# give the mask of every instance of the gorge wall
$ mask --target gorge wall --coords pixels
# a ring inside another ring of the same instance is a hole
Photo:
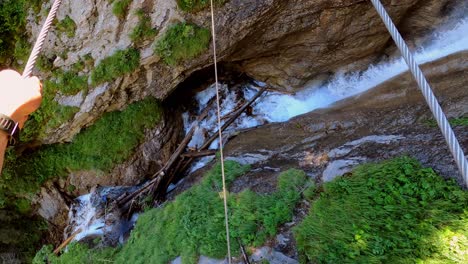
[[[44,105],[26,126],[20,146],[16,149],[22,164],[8,167],[2,180],[2,199],[7,201],[3,210],[16,210],[25,207],[24,214],[30,216],[39,214],[48,221],[53,233],[63,229],[66,219],[68,199],[86,193],[96,185],[133,185],[157,171],[175,148],[183,133],[182,124],[176,105],[167,105],[164,101],[179,88],[187,90],[190,86],[180,84],[213,65],[209,32],[210,14],[203,4],[190,7],[182,0],[138,0],[130,1],[86,0],[80,1],[64,0],[58,15],[56,29],[50,33],[35,73],[44,80]],[[359,0],[343,1],[339,0],[299,1],[269,0],[227,0],[217,5],[216,22],[218,57],[223,66],[269,85],[280,91],[293,92],[298,91],[311,80],[327,78],[337,71],[363,70],[371,63],[396,54],[387,32],[369,1]],[[427,41],[431,30],[445,26],[468,11],[468,2],[459,0],[413,0],[397,1],[382,1],[405,37],[414,48]],[[84,156],[82,163],[75,166],[54,163],[52,167],[33,166],[26,170],[22,166],[51,160],[42,158],[52,153],[62,156],[62,148],[88,140],[91,136],[107,145],[118,145],[119,133],[109,133],[112,122],[123,123],[124,119],[114,116],[134,105],[145,109],[143,119],[152,115],[152,124],[135,125],[132,120],[128,125],[140,128],[142,133],[121,151],[117,151],[118,158],[106,160],[104,165],[87,165],[112,154],[105,148],[80,147],[78,152]],[[51,3],[40,2],[35,8],[28,9],[26,29],[31,44],[37,35]],[[137,103],[149,97],[157,99],[147,107]],[[187,52],[180,45],[190,46],[192,50]],[[344,116],[342,121],[347,124],[349,116]],[[17,60],[20,68],[25,61]]]

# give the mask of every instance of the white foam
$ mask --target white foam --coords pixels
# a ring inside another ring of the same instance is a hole
[[[322,108],[342,99],[355,95],[370,89],[408,70],[407,66],[403,59],[398,59],[393,61],[376,65],[372,65],[364,72],[357,72],[349,74],[339,73],[328,83],[319,87],[307,87],[306,89],[294,96],[275,93],[269,93],[256,104],[255,109],[255,113],[262,114],[271,122],[281,122],[286,121],[292,117],[306,113],[318,108]],[[457,52],[463,51],[468,49],[468,18],[459,23],[451,30],[442,33],[438,33],[430,45],[417,51],[415,55],[416,61],[421,64],[436,60]],[[252,92],[248,92],[250,97]]]
[[[103,235],[103,229],[105,226],[104,219],[96,217],[96,210],[94,206],[92,206],[91,199],[92,193],[78,197],[77,199],[78,203],[74,205],[70,208],[69,215],[70,222],[69,225],[72,226],[72,230],[71,234],[75,233],[81,230],[74,238],[73,241],[78,241],[85,237],[93,235]]]
[[[288,95],[275,92],[267,92],[252,105],[252,116],[243,114],[224,132],[228,133],[233,131],[262,125],[268,122],[284,122],[296,116],[307,113],[315,109],[327,107],[340,100],[366,91],[408,70],[406,63],[401,58],[392,61],[369,66],[367,70],[361,72],[347,73],[339,72],[332,79],[325,83],[321,82],[316,82],[294,95]],[[457,52],[468,50],[468,18],[457,24],[453,29],[436,35],[428,46],[420,49],[415,53],[415,59],[419,64],[430,62]],[[227,115],[235,109],[239,98],[234,91],[230,91],[227,85],[221,85],[220,93],[222,98],[221,107],[221,116]],[[200,128],[211,135],[218,130],[215,107],[213,107],[204,121],[199,124]],[[198,106],[198,115],[205,108],[208,101],[216,95],[214,84],[196,95]],[[242,88],[244,100],[250,100],[258,91],[258,87],[264,87],[264,83],[256,81],[255,86],[246,86]],[[205,140],[205,134],[197,132],[190,143],[189,147],[195,147]],[[187,117],[186,112],[183,117],[185,129],[187,133],[196,117]],[[192,167],[191,172],[206,163],[209,159],[202,159]],[[210,145],[210,149],[218,149],[218,141],[216,140]],[[221,122],[224,124],[225,118]]]

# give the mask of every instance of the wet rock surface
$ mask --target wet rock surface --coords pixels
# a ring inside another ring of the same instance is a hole
[[[463,187],[463,182],[439,128],[428,123],[432,116],[421,94],[409,73],[404,73],[369,91],[339,102],[329,108],[316,110],[282,123],[275,123],[240,133],[227,144],[225,150],[226,159],[252,165],[252,169],[245,175],[235,180],[229,192],[236,193],[248,188],[258,193],[270,193],[276,189],[276,183],[279,173],[290,168],[300,168],[318,183],[328,181],[347,173],[360,164],[379,161],[403,155],[408,155],[416,158],[424,165],[432,168],[444,177],[456,179]],[[468,90],[459,88],[468,85],[468,76],[464,73],[468,66],[468,52],[461,52],[427,64],[422,67],[449,118],[466,116],[468,112]],[[256,249],[251,260],[259,261],[263,259],[275,263],[296,263],[298,257],[292,230],[307,214],[310,204],[304,199],[295,210],[293,220],[281,227],[277,236],[266,243],[267,247]],[[205,169],[201,169],[182,181],[170,196],[171,200],[177,194],[199,181]],[[464,150],[468,152],[468,130],[466,126],[455,126],[454,130]],[[222,263],[221,259],[213,263]]]
[[[378,58],[389,44],[389,35],[369,1],[357,0],[348,1],[328,0],[313,1],[305,0],[295,1],[273,0],[231,0],[216,9],[216,22],[218,52],[221,64],[234,68],[260,81],[264,81],[278,89],[291,90],[301,87],[313,78],[326,77],[338,70],[349,70],[362,69]],[[67,15],[78,25],[73,38],[52,30],[45,46],[45,54],[49,57],[56,57],[55,66],[67,70],[81,58],[89,54],[94,58],[94,67],[103,59],[122,49],[136,47],[142,52],[140,67],[133,73],[97,87],[91,87],[90,92],[64,98],[59,96],[55,99],[62,104],[77,106],[80,110],[73,119],[56,129],[48,131],[44,143],[50,143],[68,141],[84,127],[92,123],[105,112],[123,108],[127,104],[151,95],[159,99],[165,99],[175,90],[177,86],[193,74],[212,65],[212,59],[209,50],[197,58],[172,66],[165,65],[153,51],[153,41],[134,44],[128,36],[138,22],[137,10],[142,9],[150,16],[152,27],[160,32],[156,40],[175,22],[190,21],[209,28],[210,17],[207,9],[194,14],[182,12],[177,6],[176,1],[132,1],[124,20],[112,15],[112,4],[106,0],[88,0],[79,5],[75,1],[65,0],[57,18],[62,21]],[[449,22],[449,14],[463,14],[468,8],[465,2],[460,0],[428,1],[406,0],[397,2],[383,1],[393,18],[409,41],[421,42],[430,30]],[[30,14],[28,29],[32,34],[32,40],[37,34],[44,18],[36,19],[34,14]],[[42,73],[45,79],[49,73]],[[44,10],[50,4],[44,4]]]
[[[409,74],[405,73],[390,80],[367,92],[339,102],[330,108],[317,110],[292,119],[284,123],[270,124],[254,130],[241,133],[227,144],[226,149],[228,159],[238,159],[237,157],[256,157],[268,154],[268,159],[250,159],[246,161],[265,171],[267,167],[279,168],[298,167],[303,169],[310,175],[316,177],[318,181],[328,180],[360,163],[378,161],[401,155],[410,155],[415,157],[425,165],[433,168],[443,176],[456,178],[461,184],[461,178],[443,137],[438,128],[427,123],[432,117],[422,95]],[[462,52],[422,66],[448,117],[460,117],[468,114],[468,90],[459,88],[467,86],[468,78],[464,72],[468,66],[468,53]],[[468,149],[468,130],[462,126],[453,128],[463,148]]]

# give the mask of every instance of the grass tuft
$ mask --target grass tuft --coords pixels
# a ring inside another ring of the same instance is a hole
[[[138,9],[135,14],[138,16],[139,20],[138,24],[136,26],[132,31],[129,36],[132,41],[138,43],[144,41],[153,37],[157,35],[157,30],[153,29],[151,25],[151,19],[148,14],[146,14],[142,9]]]
[[[112,81],[121,76],[132,72],[136,70],[140,64],[140,54],[138,50],[131,48],[124,50],[119,50],[112,55],[102,60],[91,73],[91,80],[93,85],[98,85],[107,82]]]
[[[0,179],[0,200],[5,201],[3,205],[5,207],[17,197],[29,197],[30,194],[34,194],[45,181],[55,177],[66,176],[70,171],[87,170],[95,170],[108,171],[116,164],[123,162],[133,153],[134,149],[144,137],[144,130],[155,126],[161,118],[161,109],[158,103],[153,99],[149,98],[130,105],[122,111],[107,113],[93,125],[77,135],[72,143],[50,145],[42,147],[34,152],[25,154],[16,158],[9,155]]]
[[[113,2],[112,10],[113,14],[119,18],[119,19],[123,19],[126,17],[128,10],[130,3],[131,5],[132,0],[118,0]]]
[[[193,24],[183,23],[179,23],[170,27],[163,37],[156,42],[155,47],[155,53],[161,57],[166,64],[174,66],[175,65],[182,61],[194,58],[203,53],[208,47],[211,36],[209,30]]]
[[[57,31],[62,33],[66,34],[67,37],[71,38],[75,36],[75,32],[77,27],[76,23],[67,15],[65,18],[57,23],[56,26]]]
[[[361,166],[354,170],[351,176],[342,177],[323,185],[324,189],[320,196],[313,204],[308,216],[294,231],[298,249],[304,262],[324,263],[468,263],[468,193],[463,191],[453,180],[446,181],[429,168],[423,168],[416,160],[406,157],[402,157],[381,163]]]
[[[449,121],[450,125],[454,127],[457,126],[468,126],[468,117],[460,117],[456,118],[450,118]],[[438,126],[436,121],[433,119],[429,119],[431,120],[426,120],[424,123],[427,125],[431,127],[436,127]]]
[[[204,9],[208,7],[210,4],[210,0],[177,0],[178,6],[184,11],[193,13]],[[220,5],[224,4],[227,0],[214,0],[215,5]]]

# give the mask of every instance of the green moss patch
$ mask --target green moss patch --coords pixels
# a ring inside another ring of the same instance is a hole
[[[67,15],[65,18],[57,23],[56,26],[57,31],[63,33],[64,35],[65,33],[67,37],[71,38],[75,36],[75,32],[77,27],[75,22]]]
[[[324,185],[320,196],[313,204],[308,216],[294,231],[298,249],[301,254],[303,262],[322,263],[468,263],[468,193],[463,191],[453,180],[446,181],[429,168],[423,168],[416,160],[406,157],[401,157],[386,162],[361,166],[354,170],[350,176],[342,177]]]
[[[26,21],[26,8],[24,0],[4,0],[0,2],[0,68],[6,68],[14,59],[13,55],[20,44],[16,44],[22,39],[27,39],[24,32],[24,29]]]
[[[54,177],[66,176],[69,171],[88,170],[96,170],[109,171],[114,165],[124,161],[131,156],[136,146],[143,140],[145,129],[154,127],[160,120],[162,111],[158,103],[153,99],[145,99],[145,100],[129,105],[125,110],[107,113],[93,125],[77,135],[72,143],[64,144],[56,144],[42,147],[34,152],[25,154],[21,157],[15,158],[9,155],[0,179],[0,194],[4,201],[10,203],[17,197],[26,197],[30,194],[36,192],[42,183]]]
[[[125,18],[125,17],[127,14],[130,3],[131,5],[132,0],[115,0],[117,1],[113,1],[113,3],[112,10],[114,15],[121,19]]]
[[[124,50],[120,50],[116,52],[112,55],[102,60],[91,73],[91,79],[93,85],[98,85],[110,81],[112,81],[121,76],[132,72],[136,70],[140,64],[140,54],[138,50],[131,48]]]
[[[198,255],[203,255],[216,258],[224,258],[226,254],[226,242],[224,222],[224,210],[223,203],[220,193],[222,189],[220,164],[207,173],[201,183],[191,188],[163,207],[149,210],[141,215],[128,241],[122,248],[118,248],[113,251],[107,250],[88,249],[83,245],[74,244],[70,250],[59,258],[51,256],[50,248],[43,249],[36,257],[36,263],[44,263],[44,256],[49,256],[50,263],[96,263],[100,261],[119,263],[147,263],[164,264],[178,256],[182,257],[182,263],[197,263]],[[239,249],[238,239],[246,246],[257,246],[265,243],[266,239],[276,234],[279,225],[291,220],[294,208],[300,197],[300,193],[306,180],[305,172],[296,170],[289,170],[279,175],[277,191],[270,194],[256,194],[248,189],[238,194],[230,194],[228,199],[229,205],[232,250],[234,254],[240,254]],[[249,168],[227,160],[226,165],[227,185],[231,184],[235,178],[245,173]]]
[[[450,118],[449,121],[450,125],[454,127],[459,126],[468,126],[468,117],[460,117],[456,118]],[[435,119],[425,120],[425,124],[431,127],[436,127],[438,126],[436,121],[434,120]]]
[[[178,6],[183,10],[187,12],[196,12],[206,8],[210,5],[210,0],[177,0]],[[227,1],[225,0],[214,0],[215,5],[219,5],[223,4]]]
[[[148,14],[146,14],[142,9],[138,9],[135,14],[138,16],[139,20],[138,24],[136,26],[132,31],[129,36],[131,40],[137,43],[139,43],[145,40],[149,39],[157,35],[157,30],[153,29],[151,25],[151,19]]]
[[[166,64],[171,65],[175,65],[182,61],[194,58],[198,56],[208,49],[211,36],[209,30],[193,24],[183,23],[179,23],[170,27],[163,37],[155,43],[155,53],[161,57]]]

